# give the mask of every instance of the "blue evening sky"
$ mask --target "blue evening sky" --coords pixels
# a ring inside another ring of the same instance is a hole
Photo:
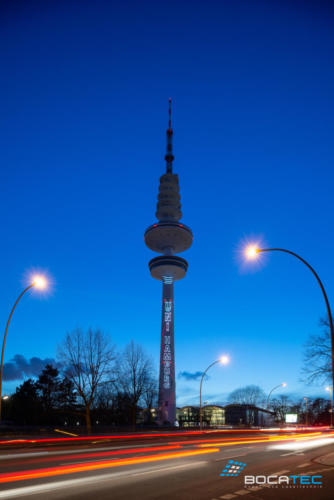
[[[1,260],[0,313],[2,328],[30,269],[46,270],[53,279],[52,292],[40,299],[34,291],[19,304],[10,328],[5,358],[8,362],[16,353],[27,357],[56,357],[56,347],[69,329],[99,327],[109,333],[120,351],[132,338],[152,355],[158,369],[161,308],[161,285],[150,277],[147,261],[155,255],[143,244],[144,229],[154,222],[159,176],[163,173],[169,96],[173,98],[174,170],[179,174],[184,223],[193,228],[194,246],[182,255],[190,262],[187,278],[175,286],[176,373],[202,371],[223,352],[231,356],[230,366],[213,368],[205,387],[205,399],[223,402],[230,391],[247,384],[259,384],[266,392],[282,381],[289,383],[286,392],[302,395],[324,394],[323,387],[309,387],[300,382],[303,346],[310,334],[319,332],[318,319],[326,314],[322,295],[311,273],[298,261],[284,254],[267,254],[263,267],[243,266],[238,252],[244,241],[260,238],[268,245],[289,248],[309,259],[322,277],[330,299],[334,300],[333,166],[334,84],[334,5],[325,1],[141,1],[2,1],[0,5],[1,108],[0,121],[1,189]],[[177,380],[178,404],[196,403],[199,381]],[[4,392],[13,390],[18,382],[5,383]]]

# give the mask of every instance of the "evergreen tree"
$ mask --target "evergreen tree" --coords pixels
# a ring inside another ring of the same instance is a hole
[[[16,389],[16,393],[12,396],[11,409],[11,420],[20,425],[35,425],[39,423],[41,408],[40,400],[39,400],[36,383],[32,379],[28,379]]]
[[[60,382],[59,377],[59,373],[58,369],[49,364],[45,366],[45,367],[39,376],[37,383],[36,382],[37,391],[41,404],[43,413],[46,418],[46,422],[50,418],[54,410],[57,409],[59,397]]]
[[[63,411],[75,409],[77,401],[77,396],[73,382],[65,376],[59,384],[58,389],[58,396],[57,401],[59,409],[63,410]]]

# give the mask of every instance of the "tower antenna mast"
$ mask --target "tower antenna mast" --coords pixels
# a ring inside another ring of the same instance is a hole
[[[172,173],[172,165],[174,158],[172,151],[172,141],[173,131],[171,125],[171,105],[172,101],[170,97],[169,100],[169,122],[167,132],[166,131],[167,137],[167,151],[165,156],[166,164],[166,173]]]

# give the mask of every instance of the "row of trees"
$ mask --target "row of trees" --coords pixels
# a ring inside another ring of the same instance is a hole
[[[65,425],[74,426],[85,418],[87,424],[87,401],[90,405],[89,410],[89,426],[92,419],[101,424],[120,426],[134,424],[137,416],[139,403],[145,408],[145,418],[147,424],[153,424],[152,409],[156,403],[156,382],[154,378],[146,379],[147,369],[141,349],[131,344],[124,350],[127,357],[126,362],[121,364],[124,371],[119,373],[117,381],[106,382],[97,385],[96,394],[91,403],[87,392],[85,399],[78,397],[78,393],[73,382],[66,376],[61,377],[57,368],[47,365],[36,381],[29,379],[17,388],[16,392],[4,406],[8,418],[21,425]],[[321,424],[328,424],[330,419],[330,402],[323,398],[308,398],[306,405],[304,398],[294,400],[285,395],[280,395],[271,399],[269,409],[274,412],[276,421],[281,423],[285,421],[286,414],[291,413],[298,414],[298,423]],[[258,386],[250,385],[233,391],[229,396],[229,403],[253,405],[259,407],[265,407],[265,392]],[[140,369],[127,372],[125,368],[131,366],[141,365]],[[140,375],[138,380],[136,374]]]
[[[299,415],[299,423],[320,424],[328,424],[330,420],[330,415],[329,411],[331,408],[330,400],[318,397],[312,398],[307,398],[306,402],[304,398],[299,398],[295,400],[286,395],[279,395],[270,399],[268,410],[275,412],[275,420],[281,423],[285,422],[285,416],[290,413]],[[229,403],[253,405],[262,408],[266,408],[267,395],[259,386],[253,385],[250,385],[237,389],[231,393],[228,398]]]
[[[100,330],[92,330],[84,331],[77,329],[67,334],[58,351],[58,358],[62,371],[50,365],[45,368],[36,381],[29,379],[17,388],[16,392],[5,405],[5,416],[18,424],[60,424],[66,422],[70,425],[79,421],[84,417],[89,433],[92,426],[92,415],[98,421],[116,425],[129,424],[135,426],[139,405],[147,409],[146,420],[152,424],[152,409],[157,403],[157,379],[154,372],[152,360],[147,356],[141,347],[132,341],[120,355],[111,343],[110,338]],[[304,375],[309,383],[328,380],[331,376],[331,355],[329,331],[327,321],[320,322],[324,328],[319,335],[311,337],[306,347]],[[267,396],[259,386],[250,385],[231,392],[228,402],[265,407]],[[306,417],[306,409],[303,400],[291,401],[286,395],[271,398],[270,407],[276,414],[278,421],[283,421],[287,413],[297,413]],[[308,401],[307,420],[311,423],[328,420],[329,402],[321,397]]]
[[[272,399],[270,406],[270,409],[274,411],[278,422],[284,422],[286,414],[290,413],[298,415],[298,423],[314,425],[326,425],[330,424],[330,414],[331,406],[330,401],[320,397],[308,398],[306,402],[303,397],[294,401],[284,394]]]
[[[321,318],[320,323],[321,331],[317,334],[311,335],[305,345],[304,354],[304,365],[302,371],[302,381],[310,385],[317,383],[323,385],[327,383],[331,384],[332,378],[332,365],[331,340],[328,319]],[[301,416],[301,420],[307,421],[310,423],[328,423],[330,418],[329,410],[331,409],[330,400],[322,398],[309,398],[306,405],[304,398],[294,401],[285,395],[271,398],[269,409],[275,411],[277,421],[284,421],[286,413],[296,413]],[[265,408],[267,396],[259,386],[250,385],[245,387],[237,389],[229,395],[229,402],[240,404],[249,404]]]
[[[157,382],[151,358],[144,352],[141,346],[131,342],[122,353],[117,353],[108,336],[100,330],[92,330],[84,331],[77,329],[67,335],[58,350],[59,363],[62,367],[61,372],[51,365],[47,365],[36,381],[29,379],[19,386],[7,405],[6,417],[18,424],[66,424],[73,425],[84,417],[88,433],[92,430],[92,417],[101,422],[105,421],[117,425],[131,424],[135,426],[138,409],[140,405],[148,409],[147,420],[151,421],[151,409],[155,405],[157,396]]]
[[[266,399],[266,395],[264,391],[259,386],[255,385],[249,385],[244,387],[237,389],[230,393],[228,400],[230,403],[243,404],[247,404],[256,406],[261,407],[265,406]]]

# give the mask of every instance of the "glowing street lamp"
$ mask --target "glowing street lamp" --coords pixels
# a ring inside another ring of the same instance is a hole
[[[330,413],[331,413],[330,420],[330,426],[333,427],[333,392],[331,388],[331,387],[328,386],[324,389],[330,393],[331,404],[331,408]]]
[[[21,292],[13,306],[10,313],[6,326],[3,340],[1,356],[0,379],[0,423],[1,421],[1,406],[2,400],[6,397],[2,398],[2,391],[3,371],[3,367],[5,346],[9,325],[13,314],[16,307],[20,300],[27,291],[34,287],[39,290],[43,290],[47,288],[48,283],[46,278],[42,274],[33,276],[31,284],[29,285]]]
[[[286,387],[287,385],[288,384],[284,382],[280,384],[271,389],[271,390],[268,395],[266,404],[266,408],[267,410],[269,409],[269,405],[270,397],[273,391],[281,387]]]
[[[35,286],[35,288],[40,290],[44,290],[47,288],[48,284],[47,279],[42,275],[35,275],[33,278],[32,286]]]
[[[303,263],[312,273],[316,279],[321,289],[326,306],[330,331],[331,339],[331,361],[332,377],[332,381],[331,385],[332,393],[334,392],[334,326],[333,319],[329,302],[326,291],[320,278],[312,266],[304,259],[296,253],[286,249],[278,248],[270,248],[266,249],[258,248],[255,244],[246,246],[244,253],[247,260],[254,260],[258,258],[260,253],[265,252],[271,252],[276,251],[283,252],[289,254],[293,256]]]
[[[254,260],[257,258],[259,251],[259,249],[253,244],[251,244],[247,246],[245,250],[245,255],[248,260]]]
[[[217,360],[210,364],[203,373],[201,378],[200,387],[200,430],[202,430],[202,386],[204,378],[207,372],[210,368],[216,364],[221,363],[219,364],[225,365],[229,363],[229,357],[225,355],[223,355]]]

